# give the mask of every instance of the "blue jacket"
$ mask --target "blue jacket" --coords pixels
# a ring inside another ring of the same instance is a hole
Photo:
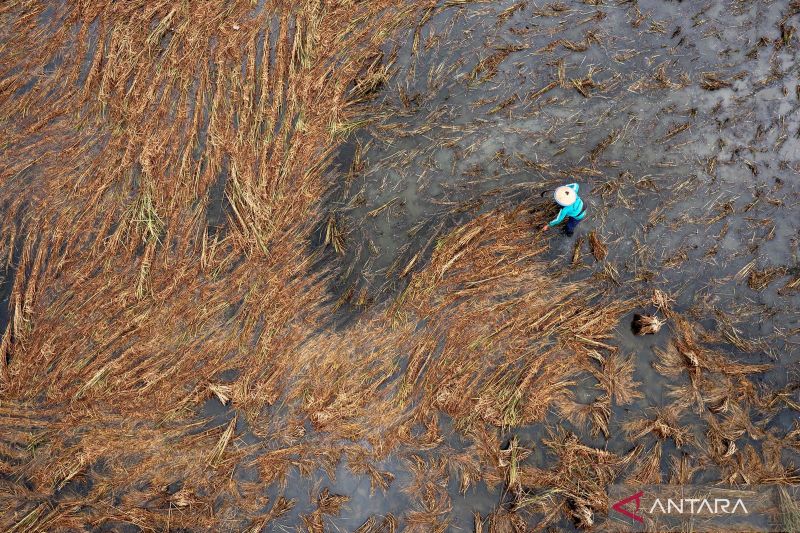
[[[577,194],[579,187],[577,183],[566,185],[576,191],[576,200],[572,205],[561,208],[556,218],[549,223],[549,226],[555,226],[562,222],[567,217],[571,217],[581,221],[585,217],[584,204],[581,198]]]

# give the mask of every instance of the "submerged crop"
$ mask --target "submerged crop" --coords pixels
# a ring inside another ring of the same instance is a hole
[[[375,2],[105,2],[18,0],[0,6],[0,464],[0,528],[11,530],[221,530],[396,531],[597,529],[609,515],[609,484],[798,485],[797,297],[798,109],[794,80],[798,2],[516,2],[383,0]],[[576,182],[588,211],[572,238],[539,229],[557,215],[551,191]],[[787,491],[780,505],[786,525],[796,516]]]

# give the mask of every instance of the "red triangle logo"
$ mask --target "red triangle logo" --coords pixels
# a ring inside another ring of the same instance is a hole
[[[629,497],[619,501],[613,504],[612,508],[616,511],[636,521],[643,523],[643,517],[637,514],[640,508],[640,500],[644,493],[643,491],[640,491]],[[636,508],[633,514],[623,506],[633,501],[636,501]]]

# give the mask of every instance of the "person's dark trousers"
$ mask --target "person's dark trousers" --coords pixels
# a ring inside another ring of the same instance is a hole
[[[565,232],[567,236],[573,236],[576,227],[577,227],[581,220],[571,217],[567,217],[567,222],[565,228]]]

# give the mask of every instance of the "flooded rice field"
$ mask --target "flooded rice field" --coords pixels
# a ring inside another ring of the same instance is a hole
[[[775,363],[756,380],[764,387],[783,387],[797,378],[799,323],[797,285],[800,212],[800,90],[795,50],[783,44],[790,12],[782,2],[587,2],[581,3],[472,2],[445,7],[382,50],[393,62],[392,75],[376,101],[373,121],[342,149],[338,166],[340,194],[329,204],[352,244],[343,256],[335,291],[353,306],[402,289],[404,268],[424,260],[440,235],[458,222],[507,202],[542,210],[540,195],[565,182],[579,182],[590,213],[575,239],[552,235],[547,258],[552,269],[568,279],[593,278],[619,297],[646,295],[658,287],[675,297],[674,310],[719,333],[728,353],[753,362]],[[637,337],[628,328],[632,313],[616,329],[613,344],[636,358],[635,376],[645,396],[628,408],[613,410],[611,432],[617,434],[629,418],[670,403],[668,384],[653,368],[654,352],[672,336],[666,329],[653,336]],[[770,424],[787,431],[797,427],[797,412],[784,412]],[[622,454],[631,447],[629,440],[619,437],[593,443]],[[541,433],[516,427],[505,435],[519,435],[535,449]],[[471,529],[470,515],[458,509],[454,498],[453,527]],[[607,252],[599,261],[589,236],[598,238]],[[663,471],[678,451],[673,447],[661,459]],[[597,396],[592,384],[583,384],[587,401]],[[502,504],[502,491],[483,496]],[[487,513],[468,498],[467,509]],[[542,466],[552,459],[535,455]]]
[[[596,230],[610,251],[605,264],[571,264],[573,240],[555,239],[552,257],[555,267],[570,267],[570,275],[606,274],[615,285],[669,287],[687,309],[710,291],[715,304],[743,317],[735,305],[788,310],[792,289],[778,292],[797,271],[798,80],[793,51],[774,41],[787,9],[783,3],[711,3],[686,7],[679,2],[630,3],[596,6],[582,4],[539,7],[527,2],[488,6],[478,2],[441,10],[413,32],[386,46],[385,55],[396,59],[394,72],[375,105],[375,119],[342,150],[338,170],[345,175],[341,195],[331,202],[333,211],[350,223],[344,228],[353,244],[345,260],[348,289],[378,291],[439,233],[470,213],[509,200],[533,205],[543,192],[571,179],[580,183],[592,213],[583,234]],[[755,291],[736,291],[752,273],[773,273],[767,284],[755,283]],[[788,332],[798,327],[790,314],[773,315]],[[706,86],[709,75],[724,82],[719,88]],[[588,83],[582,92],[572,80]]]
[[[0,527],[13,531],[55,530],[392,531],[573,531],[625,526],[610,520],[606,488],[612,484],[800,485],[800,62],[800,1],[411,1],[198,4],[194,9],[163,0],[146,6],[22,0],[0,7],[0,135],[0,203],[3,207],[0,378]],[[553,189],[576,182],[588,213],[572,237],[539,228],[557,213]],[[775,530],[787,530],[799,507],[777,510]],[[645,315],[651,334],[638,335],[630,328],[635,315]]]

